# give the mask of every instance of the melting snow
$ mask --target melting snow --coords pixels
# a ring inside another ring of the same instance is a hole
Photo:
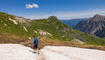
[[[37,54],[32,53],[33,49],[32,49],[28,47],[22,46],[24,45],[14,44],[0,44],[0,60],[105,60],[105,51],[98,50],[86,49],[82,48],[68,47],[63,46],[59,47],[55,46],[47,46],[40,50],[40,54],[39,55]]]
[[[24,47],[23,45],[13,44],[0,44],[0,60],[35,60],[36,57],[35,54],[34,54],[30,51],[34,51],[32,49],[28,47]]]
[[[23,26],[24,30],[28,32],[28,31],[25,26]]]
[[[105,60],[105,51],[96,50],[88,49],[81,48],[69,47],[62,47],[64,46],[60,47],[51,46],[53,47],[50,46],[48,46],[43,49],[42,50],[42,51],[46,58],[46,60]]]
[[[16,20],[14,20],[10,18],[8,19],[13,22],[13,23],[17,25],[18,23],[17,24]]]

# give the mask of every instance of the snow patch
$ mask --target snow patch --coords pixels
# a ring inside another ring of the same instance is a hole
[[[17,24],[16,20],[14,20],[10,18],[8,19],[13,22],[13,23],[17,25],[18,23]]]
[[[23,26],[24,30],[28,32],[28,31],[25,26]]]
[[[62,46],[60,47],[52,46],[48,46],[46,47],[41,50],[45,56],[46,60],[105,60],[105,51],[96,50],[88,49],[81,48],[71,47],[66,47]]]
[[[36,57],[34,53],[32,53],[33,50],[31,48],[23,46],[24,45],[14,44],[0,44],[0,60],[36,60]]]
[[[33,54],[33,49],[32,49],[28,47],[22,46],[24,45],[14,44],[0,44],[0,60],[105,60],[105,51],[97,50],[88,49],[82,48],[71,47],[61,46],[47,46],[40,50],[40,54],[39,55],[34,53]]]

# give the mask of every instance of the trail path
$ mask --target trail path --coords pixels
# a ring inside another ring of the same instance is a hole
[[[105,51],[97,50],[88,49],[80,48],[71,47],[61,46],[47,46],[40,50],[40,54],[37,54],[33,53],[33,49],[29,48],[31,47],[26,47],[22,45],[16,44],[0,44],[0,60],[105,60]]]

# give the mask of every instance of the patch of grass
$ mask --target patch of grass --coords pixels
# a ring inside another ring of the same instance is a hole
[[[23,27],[25,25],[23,24],[18,22],[18,24],[17,25],[13,23],[13,22],[9,20],[9,18],[14,19],[15,19],[15,16],[10,15],[5,13],[0,12],[0,33],[6,33],[15,35],[20,36],[26,37],[30,36],[30,33],[25,31]]]

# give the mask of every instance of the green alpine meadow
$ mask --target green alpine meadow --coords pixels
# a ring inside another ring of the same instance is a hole
[[[84,47],[85,45],[88,46],[88,45],[91,46],[89,45],[100,46],[105,46],[105,40],[104,38],[100,38],[94,35],[91,35],[87,33],[83,32],[81,32],[72,28],[72,27],[67,25],[62,22],[55,16],[50,16],[49,18],[45,19],[33,19],[33,20],[17,16],[12,15],[7,13],[1,12],[0,13],[0,43],[23,43],[23,44],[27,45],[32,42],[31,41],[31,40],[34,34],[35,35],[39,38],[40,41],[41,39],[42,43],[42,44],[39,45],[42,47],[46,45],[54,45],[51,43],[54,43],[54,41],[57,41],[55,45],[59,45],[62,44],[60,45],[76,46]],[[43,43],[47,42],[46,44]],[[27,43],[28,42],[30,43]]]

